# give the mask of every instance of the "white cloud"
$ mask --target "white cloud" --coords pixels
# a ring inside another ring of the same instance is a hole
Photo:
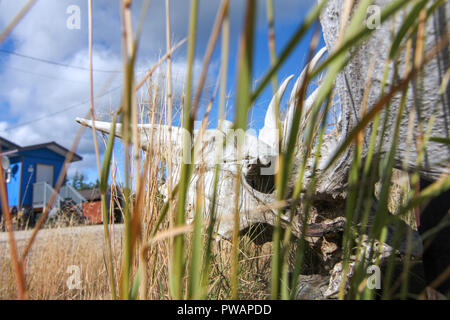
[[[69,149],[79,127],[74,120],[76,116],[85,116],[89,109],[89,103],[80,105],[81,102],[89,100],[89,78],[86,70],[58,66],[0,52],[0,104],[6,102],[9,108],[0,112],[0,135],[21,145],[27,145],[55,141]],[[8,43],[0,48],[68,65],[88,67],[88,33],[87,0],[39,0],[9,36]],[[93,54],[94,70],[122,70],[120,1],[98,0],[93,2],[94,32],[94,50]],[[165,52],[165,1],[151,1],[139,46],[137,69],[141,70],[153,65]],[[194,68],[195,77],[199,77],[203,55],[212,27],[220,1],[216,0],[200,1],[196,62]],[[171,31],[172,43],[176,43],[187,35],[189,0],[171,0]],[[95,170],[95,159],[91,131],[85,131],[77,151],[85,159],[71,168],[72,173],[75,169],[89,171]],[[285,0],[276,2],[275,12],[281,23],[296,20],[309,1],[297,1]],[[94,72],[94,87],[96,96],[120,85],[123,76],[121,72],[111,79],[111,73],[103,72]],[[174,87],[180,93],[183,88],[186,71],[185,60],[186,44],[174,57],[173,65]],[[234,0],[231,3],[231,23],[232,45],[236,46],[246,1]],[[26,2],[26,0],[17,1],[0,1],[0,31],[4,28]],[[98,100],[97,111],[100,118],[109,118],[110,107],[116,109],[119,105],[121,90],[115,90]],[[81,30],[70,30],[66,27],[67,7],[74,4],[81,7]],[[218,71],[217,62],[210,67],[210,77],[206,86],[213,87]],[[135,28],[139,17],[142,1],[135,1],[132,9]],[[265,1],[257,1],[262,5],[258,15],[259,26],[265,25]],[[16,128],[19,124],[27,124]]]

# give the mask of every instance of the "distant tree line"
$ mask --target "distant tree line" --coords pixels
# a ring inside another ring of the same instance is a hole
[[[77,170],[69,183],[78,191],[83,190],[95,188],[98,188],[100,183],[98,178],[95,182],[88,182],[86,176],[82,174],[84,173],[79,173]]]

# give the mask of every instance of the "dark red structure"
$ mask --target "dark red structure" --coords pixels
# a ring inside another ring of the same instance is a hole
[[[101,201],[88,201],[83,203],[83,215],[87,218],[88,218],[91,223],[98,224],[103,222],[103,220],[101,208]]]
[[[101,194],[98,188],[89,189],[80,191],[80,192],[86,200],[83,204],[83,216],[89,219],[89,221],[95,224],[102,223],[103,221],[101,198]],[[113,197],[111,199],[111,188],[108,188],[106,194],[105,194],[108,213],[109,215],[113,215],[114,222],[118,223],[122,222],[122,209],[123,199],[122,194],[119,189],[115,188],[113,193]],[[113,210],[110,210],[111,202],[113,206]]]

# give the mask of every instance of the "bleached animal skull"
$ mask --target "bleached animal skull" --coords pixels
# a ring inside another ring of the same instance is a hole
[[[139,125],[141,148],[149,151],[152,145],[167,146],[171,142],[173,154],[171,158],[175,169],[174,177],[178,175],[178,169],[183,161],[189,161],[195,164],[196,169],[203,168],[202,174],[198,174],[194,171],[190,184],[187,201],[187,207],[193,208],[196,202],[196,189],[197,183],[203,183],[205,216],[209,215],[208,210],[212,196],[215,165],[219,159],[220,171],[216,202],[218,225],[218,234],[227,239],[231,238],[233,227],[233,217],[235,209],[235,196],[234,192],[235,178],[239,171],[239,165],[243,166],[239,200],[239,210],[242,214],[240,220],[240,230],[244,230],[250,226],[259,223],[273,224],[275,211],[261,206],[270,204],[275,201],[274,188],[275,160],[278,155],[278,135],[275,112],[277,102],[281,100],[288,84],[293,77],[292,75],[285,79],[272,99],[267,110],[263,126],[257,137],[253,130],[241,131],[233,131],[231,122],[225,120],[221,124],[220,129],[212,129],[204,130],[203,134],[198,130],[194,130],[194,136],[192,140],[192,147],[195,143],[194,157],[190,160],[190,153],[183,149],[183,136],[186,131],[182,128],[151,124]],[[287,114],[282,124],[283,136],[287,138],[294,113],[296,93],[304,80],[306,72],[306,67],[296,81],[289,100]],[[321,48],[307,67],[311,71],[326,52],[326,48]],[[109,134],[111,124],[106,122],[94,121],[95,129]],[[308,97],[304,104],[305,112],[312,107],[320,86]],[[79,123],[92,128],[92,121],[76,118]],[[236,146],[236,139],[243,139],[242,150],[239,155]],[[117,124],[116,135],[121,138],[121,124]],[[167,197],[167,189],[165,184],[161,191]],[[193,214],[192,209],[187,218],[192,218]],[[177,179],[171,178],[174,186]],[[171,130],[171,141],[169,141],[169,130]]]

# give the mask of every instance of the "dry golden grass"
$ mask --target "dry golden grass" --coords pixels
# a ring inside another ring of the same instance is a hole
[[[104,253],[104,242],[102,226],[90,226],[88,227],[74,227],[42,230],[35,243],[26,263],[26,274],[27,286],[30,299],[40,299],[61,300],[74,299],[78,300],[97,299],[111,299],[111,295],[105,266]],[[259,245],[248,242],[248,238],[243,238],[242,250],[240,256],[240,297],[246,299],[268,299],[269,293],[271,243]],[[138,293],[142,299],[169,299],[168,291],[168,241],[161,241],[150,250],[145,258],[147,262],[146,291]],[[231,242],[221,240],[214,243],[213,248],[213,261],[209,287],[209,299],[230,299],[230,287],[229,278],[231,263]],[[8,244],[0,239],[0,299],[16,299],[17,293],[14,276],[10,261]],[[116,270],[120,270],[122,226],[116,224],[114,235],[115,240],[113,250],[116,263]],[[81,285],[80,289],[70,289],[67,283],[73,274],[70,270],[70,266],[76,266],[80,268],[80,275]],[[23,239],[30,232],[16,232],[16,238]],[[19,240],[19,251],[23,249],[24,240]],[[188,236],[187,248],[190,247]]]
[[[26,280],[30,299],[110,299],[110,293],[105,268],[103,244],[103,230],[101,226],[91,226],[89,227],[81,227],[63,228],[42,230],[27,259],[26,266]],[[17,295],[13,272],[11,266],[8,243],[4,241],[0,241],[0,294],[0,299],[15,299]],[[77,266],[80,270],[81,289],[69,289],[67,282],[73,272],[68,272],[69,266]],[[117,231],[115,232],[117,255],[119,255],[121,228],[116,227]],[[29,236],[29,231],[16,232],[16,238]],[[18,240],[19,251],[23,250],[24,240]]]

